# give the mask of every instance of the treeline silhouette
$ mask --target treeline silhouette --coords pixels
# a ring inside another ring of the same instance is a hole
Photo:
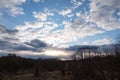
[[[79,60],[75,60],[63,61],[55,59],[35,59],[23,58],[14,54],[9,54],[8,56],[4,56],[0,57],[0,80],[2,80],[3,77],[7,75],[17,75],[31,73],[33,74],[33,77],[38,76],[40,76],[41,73],[45,72],[60,71],[63,76],[66,75],[70,74],[72,76],[71,80],[120,80],[120,56],[115,56],[111,55],[103,57],[97,56],[90,58],[83,59]]]

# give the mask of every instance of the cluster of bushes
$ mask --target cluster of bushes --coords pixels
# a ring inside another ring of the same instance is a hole
[[[81,60],[77,62],[75,63],[77,64],[72,65],[75,67],[72,72],[73,72],[74,80],[120,80],[120,57],[112,56],[108,56],[104,57],[96,57],[85,59],[81,61]]]

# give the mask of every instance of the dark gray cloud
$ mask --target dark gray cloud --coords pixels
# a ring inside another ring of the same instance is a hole
[[[43,42],[39,41],[37,45],[37,41],[35,46],[35,43],[32,43],[32,41],[29,43],[21,43],[23,44],[18,43],[14,43],[6,41],[4,41],[0,40],[0,49],[4,50],[8,50],[19,51],[32,51],[34,52],[38,51],[36,52],[40,51],[44,51],[42,49],[46,48],[47,46],[48,45]]]
[[[36,51],[39,50],[37,51],[42,51],[44,47],[45,49],[48,45],[45,43],[39,40],[35,39],[35,40],[30,41],[32,42],[28,42],[24,43],[36,49]]]
[[[13,43],[9,41],[10,42],[6,41],[0,40],[0,49],[2,50],[6,50],[19,51],[31,51],[35,52],[38,51],[36,52],[40,51],[44,51],[42,49],[46,48],[47,46],[48,45],[40,41],[38,41],[42,43],[41,44],[39,43],[38,45],[36,41],[36,47],[33,42],[32,44],[32,41],[29,43],[26,44],[24,43],[19,44],[21,43]]]
[[[48,45],[45,43],[41,41],[36,39],[29,42],[22,43],[19,41],[20,40],[15,37],[17,32],[19,31],[15,30],[10,30],[8,29],[4,26],[0,25],[0,55],[3,55],[3,53],[8,53],[13,52],[24,51],[39,52],[44,51],[45,47],[46,49]]]
[[[15,35],[19,33],[15,30],[10,30],[5,27],[1,25],[0,26],[0,56],[6,56],[4,55],[12,54],[12,53],[17,55],[20,56],[28,58],[36,58],[34,59],[39,58],[56,58],[63,59],[67,59],[70,57],[68,56],[67,55],[68,51],[65,50],[65,49],[54,47],[51,45],[49,45],[44,42],[40,40],[36,39],[26,42],[19,42],[21,41],[17,38],[19,37],[15,37],[17,36]]]
[[[15,30],[10,30],[8,29],[4,26],[0,24],[0,33],[5,34],[3,33],[8,34],[14,34],[19,31]]]

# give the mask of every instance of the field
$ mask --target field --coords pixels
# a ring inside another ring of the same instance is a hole
[[[12,55],[8,55],[10,56],[4,56],[0,58],[0,80],[120,80],[120,57],[118,56],[113,56],[97,57],[89,58],[81,60],[72,60],[64,61],[53,59],[44,59],[46,60],[38,59],[31,59],[23,58],[18,56]]]

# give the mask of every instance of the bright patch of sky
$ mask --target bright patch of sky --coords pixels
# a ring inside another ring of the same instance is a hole
[[[15,36],[21,43],[28,42],[29,42],[36,39],[40,40],[48,44],[59,47],[65,46],[78,45],[97,45],[110,44],[114,42],[114,38],[119,34],[120,28],[120,5],[120,0],[0,0],[0,24],[4,25],[9,29],[14,29],[18,30],[18,32]]]

